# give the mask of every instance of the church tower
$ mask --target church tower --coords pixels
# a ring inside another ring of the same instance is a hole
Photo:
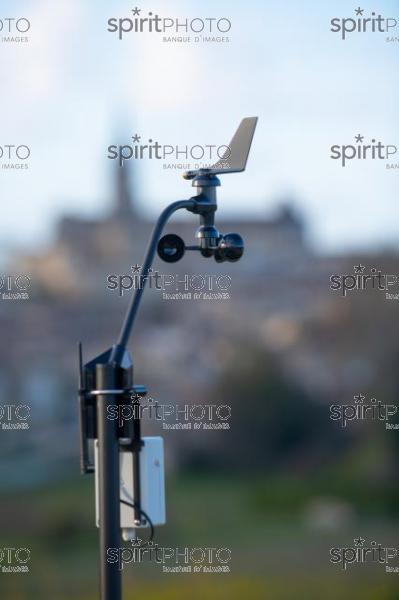
[[[131,180],[132,170],[130,165],[125,164],[121,167],[117,165],[116,170],[116,187],[115,192],[116,196],[115,198],[114,217],[122,220],[126,219],[139,218],[138,213],[134,204],[135,200],[134,195],[131,191]]]

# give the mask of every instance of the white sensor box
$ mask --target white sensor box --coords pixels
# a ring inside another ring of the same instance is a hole
[[[154,525],[161,525],[166,523],[165,498],[164,461],[163,438],[159,437],[142,437],[143,445],[140,451],[140,474],[141,508],[149,517]],[[129,503],[135,502],[133,482],[135,477],[133,463],[133,453],[130,451],[120,450],[120,498]],[[121,529],[128,529],[137,528],[134,522],[134,509],[122,502],[120,506],[121,522]],[[95,439],[94,447],[95,473],[96,524],[99,528],[99,486],[98,463],[98,441]]]

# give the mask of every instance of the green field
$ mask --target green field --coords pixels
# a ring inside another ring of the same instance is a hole
[[[399,600],[397,575],[385,574],[382,565],[355,566],[344,572],[329,562],[329,548],[360,534],[364,537],[392,541],[399,531],[399,524],[394,516],[384,522],[378,521],[368,511],[359,492],[359,510],[355,519],[342,531],[324,531],[310,527],[304,518],[304,510],[310,500],[308,486],[297,481],[251,481],[217,478],[173,479],[167,489],[168,525],[157,530],[156,543],[170,547],[228,547],[232,551],[231,572],[222,574],[165,574],[157,564],[129,564],[124,567],[125,600],[140,597],[144,600],[206,599],[284,600],[303,598],[307,600]],[[94,600],[97,596],[98,583],[97,560],[97,531],[94,526],[92,478],[71,481],[45,488],[3,495],[1,517],[2,546],[29,547],[31,551],[30,574],[0,574],[0,597],[15,600],[39,599],[44,600]],[[322,494],[322,488],[312,493]]]

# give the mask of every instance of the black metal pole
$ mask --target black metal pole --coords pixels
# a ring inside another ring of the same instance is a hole
[[[108,549],[120,547],[120,487],[119,448],[117,422],[108,418],[107,408],[117,404],[116,397],[111,391],[117,389],[117,371],[115,367],[109,364],[96,364],[97,403],[99,494],[100,566],[100,587],[102,600],[121,600],[122,591],[121,580],[121,573],[118,568],[118,563],[112,563],[108,561]]]

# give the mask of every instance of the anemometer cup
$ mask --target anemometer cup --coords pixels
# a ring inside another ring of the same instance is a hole
[[[182,238],[174,234],[167,234],[160,239],[157,246],[157,252],[159,257],[164,261],[170,263],[174,263],[179,261],[183,256],[185,252],[185,244]]]
[[[218,247],[214,254],[215,261],[219,263],[227,261],[230,262],[237,262],[242,256],[244,252],[244,242],[242,238],[239,234],[235,233],[230,233],[221,237]]]
[[[220,263],[225,262],[237,262],[242,256],[244,252],[244,242],[241,236],[236,233],[229,233],[223,236],[218,231],[214,226],[200,226],[195,234],[199,242],[198,247],[186,247],[183,239],[174,234],[168,234],[162,237],[158,244],[157,249],[158,255],[164,262],[171,263],[178,262],[183,256],[186,250],[199,250],[203,257],[209,257],[214,256],[216,262]]]

